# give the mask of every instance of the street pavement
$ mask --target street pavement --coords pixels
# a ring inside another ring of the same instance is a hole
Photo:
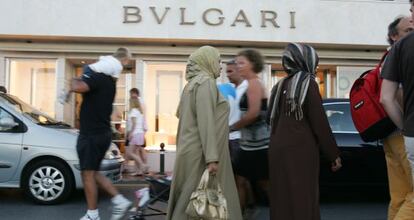
[[[386,216],[388,199],[384,189],[378,190],[370,188],[368,189],[336,189],[322,190],[321,197],[321,210],[322,220],[385,220]],[[22,191],[18,189],[0,189],[0,220],[47,220],[51,219],[64,220],[77,220],[84,214],[86,207],[83,192],[79,190],[75,191],[68,201],[63,204],[51,206],[45,206],[33,204],[25,198]],[[121,192],[127,197],[132,200],[134,199],[134,191],[147,185],[141,181],[130,180],[117,185]],[[99,210],[101,219],[105,220],[110,218],[111,209],[110,198],[102,192],[100,193]],[[269,220],[268,207],[259,207],[253,214],[251,220]],[[165,211],[166,204],[157,203],[155,207]],[[166,217],[148,217],[147,220],[160,220]]]

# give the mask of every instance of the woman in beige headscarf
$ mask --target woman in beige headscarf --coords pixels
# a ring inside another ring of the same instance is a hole
[[[179,123],[177,137],[177,152],[173,178],[169,201],[167,220],[186,220],[191,218],[186,215],[185,211],[190,199],[191,193],[195,191],[202,175],[205,169],[208,168],[211,174],[215,174],[222,189],[227,202],[228,211],[230,220],[241,220],[242,218],[237,191],[232,170],[228,147],[228,119],[229,107],[226,101],[218,92],[215,79],[220,75],[220,55],[217,49],[209,46],[204,46],[195,51],[189,58],[186,71],[186,79],[188,83],[184,89],[180,102],[177,114],[179,118]]]

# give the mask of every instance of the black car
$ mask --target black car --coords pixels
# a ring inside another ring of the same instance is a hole
[[[342,162],[343,166],[341,170],[335,173],[330,170],[330,162],[321,156],[321,165],[320,182],[321,186],[333,186],[331,185],[348,186],[352,185],[359,186],[378,186],[383,187],[387,186],[387,171],[383,147],[381,141],[372,142],[368,143],[363,141],[360,137],[355,127],[351,117],[349,99],[325,99],[323,103],[327,117],[336,140],[341,152]]]

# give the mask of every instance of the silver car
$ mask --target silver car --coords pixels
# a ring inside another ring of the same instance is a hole
[[[0,93],[0,188],[22,188],[27,196],[34,201],[41,204],[54,204],[62,202],[70,196],[74,189],[82,187],[78,158],[76,150],[76,143],[78,135],[78,131],[66,124],[55,120],[13,96],[2,93]],[[120,169],[123,159],[117,147],[112,143],[101,165],[100,171],[114,182],[121,179]]]

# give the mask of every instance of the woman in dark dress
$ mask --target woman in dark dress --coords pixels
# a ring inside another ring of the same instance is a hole
[[[318,57],[312,46],[290,43],[284,52],[282,60],[284,68],[289,75],[280,81],[272,90],[268,115],[268,119],[271,125],[271,138],[269,150],[270,190],[270,212],[271,220],[320,220],[319,195],[319,152],[322,151],[332,163],[332,171],[338,170],[341,166],[340,153],[338,149],[322,105],[322,101],[315,78],[315,73],[318,63]]]

